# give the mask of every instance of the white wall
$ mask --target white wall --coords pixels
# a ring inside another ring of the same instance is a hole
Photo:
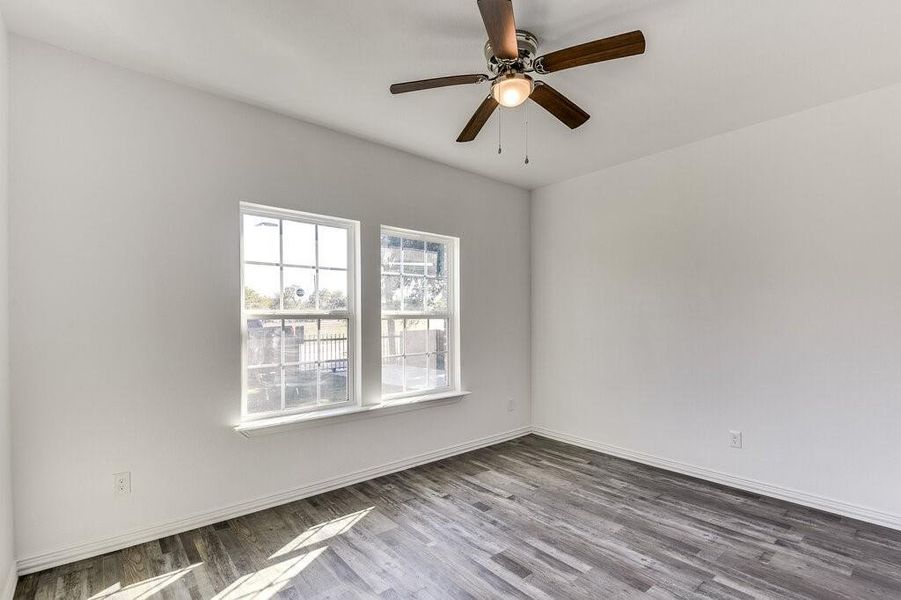
[[[296,488],[303,485],[521,427],[530,423],[529,332],[530,304],[528,192],[271,113],[107,65],[14,36],[11,40],[11,231],[10,262],[14,416],[14,469],[18,557],[23,559]],[[462,257],[462,384],[474,394],[457,404],[249,439],[230,429],[239,419],[240,366],[239,331],[238,202],[244,200],[362,220],[364,396],[371,398],[379,394],[379,223],[460,236]],[[125,498],[112,496],[112,473],[130,469],[134,493]],[[508,398],[516,399],[518,410],[507,412]],[[296,85],[311,85],[299,73]]]
[[[901,193],[901,86],[895,86],[747,128],[538,190],[533,195],[533,416],[535,425],[588,440],[889,513],[901,521],[901,462],[896,439],[901,413]],[[744,450],[728,448],[729,429],[744,431]]]
[[[8,153],[8,110],[9,88],[8,82],[9,68],[8,43],[6,30],[2,15],[0,15],[0,599],[14,583],[14,560],[13,529],[13,503],[11,469],[11,449],[9,363],[9,305],[8,282],[8,196],[7,175]]]

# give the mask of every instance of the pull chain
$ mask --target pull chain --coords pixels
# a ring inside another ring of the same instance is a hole
[[[502,110],[499,108],[497,112],[498,116],[498,148],[497,153],[500,154],[502,153],[501,138],[501,118]]]
[[[525,133],[525,154],[524,165],[528,165],[530,161],[528,151],[528,143],[529,135],[528,137],[529,129],[529,105],[526,101],[525,110],[525,123],[524,127]]]

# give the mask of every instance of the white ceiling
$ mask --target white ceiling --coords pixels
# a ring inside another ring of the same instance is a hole
[[[529,140],[531,164],[523,166],[524,108],[503,111],[504,154],[497,156],[497,116],[493,117],[475,143],[457,144],[455,138],[487,91],[487,85],[446,88],[391,97],[387,88],[393,82],[444,75],[485,72],[482,50],[486,36],[474,0],[71,0],[0,0],[9,30],[89,56],[229,96],[527,188],[537,187],[785,114],[901,81],[901,2],[891,0],[513,0],[519,27],[537,34],[544,52],[635,29],[645,31],[648,52],[641,56],[574,69],[544,77],[593,116],[583,127],[572,132],[534,104],[530,110]]]

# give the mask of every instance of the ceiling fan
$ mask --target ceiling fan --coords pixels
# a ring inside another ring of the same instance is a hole
[[[390,93],[397,94],[448,86],[491,82],[491,93],[484,99],[458,137],[456,142],[468,142],[474,139],[498,106],[516,107],[530,98],[573,130],[589,119],[589,114],[545,82],[534,80],[528,73],[547,74],[584,65],[641,54],[645,52],[645,38],[640,30],[601,39],[537,56],[538,40],[532,33],[516,29],[511,0],[476,0],[488,35],[484,51],[488,69],[492,75],[478,74],[460,75],[397,83],[390,86]]]

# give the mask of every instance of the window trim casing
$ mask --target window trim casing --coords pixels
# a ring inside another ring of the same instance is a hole
[[[448,310],[443,313],[432,313],[401,310],[397,311],[384,311],[381,307],[381,293],[379,297],[379,331],[380,341],[379,348],[380,382],[379,389],[381,390],[382,359],[381,350],[381,332],[382,320],[386,318],[406,319],[408,318],[447,319],[447,340],[448,348],[446,353],[449,360],[447,380],[449,385],[439,388],[432,388],[380,395],[380,402],[388,402],[459,393],[463,391],[460,361],[460,323],[461,319],[460,296],[460,237],[431,233],[381,224],[379,234],[379,241],[382,235],[397,235],[403,238],[420,240],[446,244],[448,248]],[[380,258],[379,279],[380,286],[382,275]]]
[[[247,202],[240,202],[238,214],[239,230],[239,284],[241,376],[240,423],[245,423],[311,414],[338,409],[354,409],[362,406],[361,357],[362,348],[360,315],[361,311],[360,298],[360,221]],[[340,227],[347,230],[347,261],[348,285],[346,310],[264,311],[246,311],[244,305],[244,214],[255,216],[298,221],[331,227]],[[247,319],[256,317],[267,319],[347,319],[348,400],[342,402],[319,406],[299,407],[294,409],[271,411],[251,414],[247,412],[247,346],[248,340]]]

